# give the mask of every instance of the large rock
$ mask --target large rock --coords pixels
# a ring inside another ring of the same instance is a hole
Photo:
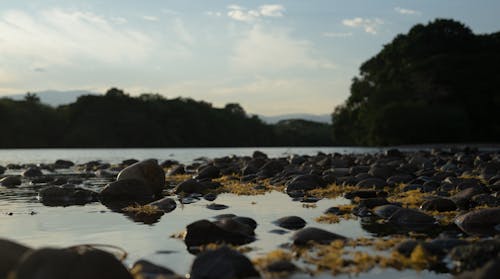
[[[8,188],[19,186],[22,182],[20,177],[18,176],[7,176],[1,179],[0,180],[0,185],[1,185]]]
[[[451,200],[446,198],[434,198],[424,202],[420,207],[422,210],[431,211],[436,211],[440,212],[453,211],[457,209],[457,207],[455,203]]]
[[[462,215],[458,216],[455,220],[455,224],[461,228],[465,232],[471,234],[495,234],[500,233],[494,227],[500,224],[500,206],[495,208],[489,208],[472,211]]]
[[[18,262],[22,259],[22,257],[26,252],[30,251],[30,248],[8,240],[4,239],[0,239],[0,278],[7,278],[8,273],[17,266]]]
[[[260,274],[256,270],[250,260],[244,255],[225,246],[218,249],[205,252],[198,255],[193,262],[191,269],[190,276],[191,279],[227,279],[250,278],[260,278]]]
[[[286,216],[280,218],[273,222],[275,224],[280,227],[292,230],[297,230],[302,228],[306,226],[306,221],[300,217],[296,216]]]
[[[186,229],[186,234],[184,240],[187,247],[192,247],[209,244],[210,243],[224,243],[236,245],[241,245],[252,242],[256,239],[253,235],[249,235],[248,232],[250,227],[243,228],[241,223],[237,224],[233,222],[227,221],[216,223],[205,220],[199,220],[188,225]],[[219,221],[227,220],[228,219],[223,219]]]
[[[110,278],[123,279],[132,279],[132,277],[123,264],[110,253],[100,250],[80,247],[80,249],[62,249],[44,248],[36,250],[26,254],[14,271],[16,279],[86,279],[90,278],[97,279],[106,279]]]
[[[157,160],[153,159],[149,159],[142,161],[138,162],[129,166],[124,169],[118,174],[117,181],[124,180],[128,180],[133,179],[142,181],[145,186],[150,188],[154,195],[160,195],[165,185],[165,173],[163,169],[159,166]]]
[[[326,184],[325,182],[320,176],[312,174],[308,174],[306,175],[301,175],[297,176],[290,181],[287,185],[286,191],[289,192],[298,191],[303,190],[301,191],[306,191],[310,190],[324,187]]]
[[[118,200],[141,201],[147,201],[152,199],[156,195],[153,191],[149,186],[145,185],[143,180],[131,179],[121,179],[108,184],[103,189],[100,194],[103,200]]]
[[[315,242],[321,244],[328,244],[333,241],[338,240],[345,240],[346,237],[321,229],[313,227],[308,227],[296,232],[292,237],[293,243],[296,245],[306,245],[311,242]]]
[[[427,226],[436,224],[436,220],[431,216],[417,210],[405,208],[400,208],[402,209],[397,210],[389,217],[388,221],[394,224],[405,226]]]
[[[61,186],[51,186],[44,188],[39,191],[39,198],[42,203],[46,205],[57,206],[64,206],[76,204],[77,205],[84,205],[84,204],[97,201],[98,195],[96,192],[70,184],[66,184]]]

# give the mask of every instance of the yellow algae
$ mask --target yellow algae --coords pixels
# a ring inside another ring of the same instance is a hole
[[[452,224],[457,216],[459,215],[459,212],[457,211],[449,211],[445,212],[433,211],[426,211],[426,212],[435,217],[439,224],[444,226]]]
[[[183,239],[185,238],[187,232],[185,231],[181,232],[175,233],[171,235],[170,234],[170,238]]]
[[[308,204],[310,203],[303,203],[302,206],[304,208],[316,208],[317,206],[316,204],[312,203]]]
[[[328,213],[320,216],[316,218],[315,219],[316,222],[321,223],[325,223],[329,224],[338,223],[340,222],[340,217],[337,215]]]
[[[388,201],[393,202],[399,202],[403,204],[403,206],[411,208],[418,208],[425,201],[424,197],[429,194],[420,192],[420,190],[416,189],[418,190],[412,190],[404,192],[397,193],[394,195],[387,197]]]
[[[164,212],[157,207],[158,206],[150,205],[143,205],[135,204],[122,209],[125,213],[126,212],[137,214],[150,215],[155,215],[161,213],[163,213]]]
[[[264,268],[268,265],[274,262],[283,260],[287,261],[291,261],[293,258],[293,254],[287,251],[286,251],[279,249],[280,250],[275,250],[270,252],[263,256],[252,259],[252,261],[255,265],[259,267]]]
[[[216,193],[230,193],[238,195],[263,195],[274,190],[275,191],[280,191],[280,192],[284,191],[284,186],[276,186],[270,185],[268,180],[264,180],[259,184],[252,182],[242,182],[238,179],[234,179],[234,177],[226,176],[213,180],[216,182],[220,182],[222,186],[215,190]],[[254,188],[258,185],[263,185],[266,187],[262,188]]]

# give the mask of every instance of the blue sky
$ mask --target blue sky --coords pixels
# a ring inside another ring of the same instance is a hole
[[[211,102],[216,107],[231,102],[239,102],[248,112],[269,115],[292,113],[328,114],[348,97],[350,80],[357,74],[359,65],[374,55],[398,33],[406,33],[415,23],[426,23],[436,18],[452,18],[467,24],[476,34],[500,31],[500,1],[429,0],[407,1],[390,1],[360,0],[342,1],[330,0],[242,1],[201,0],[195,1],[154,0],[144,1],[76,1],[66,0],[18,1],[0,1],[0,95],[55,89],[60,90],[86,90],[102,92],[114,85],[133,95],[146,92],[160,93],[169,98],[180,96]]]

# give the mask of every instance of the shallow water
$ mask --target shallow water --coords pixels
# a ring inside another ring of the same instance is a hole
[[[245,255],[251,258],[265,254],[270,251],[277,249],[280,244],[289,243],[292,230],[282,235],[268,232],[274,229],[280,229],[271,222],[283,216],[296,215],[305,219],[309,226],[319,227],[352,238],[373,236],[361,227],[359,220],[344,220],[336,224],[321,224],[314,221],[327,208],[335,205],[348,204],[349,200],[342,198],[320,200],[315,208],[305,208],[301,202],[293,202],[288,195],[278,192],[274,192],[258,196],[238,196],[231,194],[222,194],[217,197],[216,203],[228,205],[227,209],[215,211],[204,207],[211,202],[202,199],[192,204],[180,205],[173,211],[162,216],[156,223],[150,224],[136,222],[126,215],[114,212],[100,203],[94,203],[83,206],[53,207],[45,206],[36,199],[37,189],[27,183],[16,189],[7,189],[0,186],[0,237],[7,238],[34,247],[50,246],[63,247],[81,244],[105,244],[119,246],[129,253],[125,263],[130,266],[137,259],[146,259],[167,267],[180,274],[188,273],[194,256],[188,253],[184,241],[170,237],[176,233],[182,232],[188,224],[201,219],[210,219],[217,215],[229,213],[254,218],[258,224],[256,231],[257,240],[247,245],[254,249]],[[118,162],[127,158],[135,158],[140,159],[154,157],[160,159],[176,159],[185,163],[199,156],[216,157],[232,154],[241,155],[250,155],[254,149],[219,149],[208,152],[198,149],[194,150],[172,149],[165,150],[136,149],[132,150],[7,150],[0,151],[2,162],[30,163],[53,162],[60,157],[78,162],[100,159],[106,162]],[[439,274],[429,271],[418,272],[409,270],[403,272],[390,269],[385,270],[376,268],[369,272],[360,274],[360,278],[449,278],[448,274]],[[333,149],[310,148],[297,150],[289,149],[260,149],[272,156],[281,156],[285,153],[315,154],[319,151],[328,152]],[[85,182],[89,188],[97,189],[107,181],[93,178]],[[296,274],[290,278],[311,278],[306,274]],[[331,278],[330,274],[326,273],[315,278]],[[348,278],[348,276],[338,276],[338,278]]]

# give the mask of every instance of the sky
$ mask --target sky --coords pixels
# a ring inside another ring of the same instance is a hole
[[[240,103],[248,113],[271,115],[291,113],[328,114],[348,97],[351,80],[357,75],[360,64],[376,54],[399,33],[406,33],[416,23],[427,23],[437,18],[451,18],[463,22],[476,33],[489,33],[500,31],[500,0],[419,0],[409,1],[379,0],[300,0],[266,1],[178,0],[119,1],[89,0],[85,1],[63,0],[30,1],[24,0],[0,0],[0,95],[49,90],[86,90],[101,93],[112,87],[118,87],[132,95],[143,93],[159,93],[168,98],[185,97],[207,101],[218,107],[234,102]]]

